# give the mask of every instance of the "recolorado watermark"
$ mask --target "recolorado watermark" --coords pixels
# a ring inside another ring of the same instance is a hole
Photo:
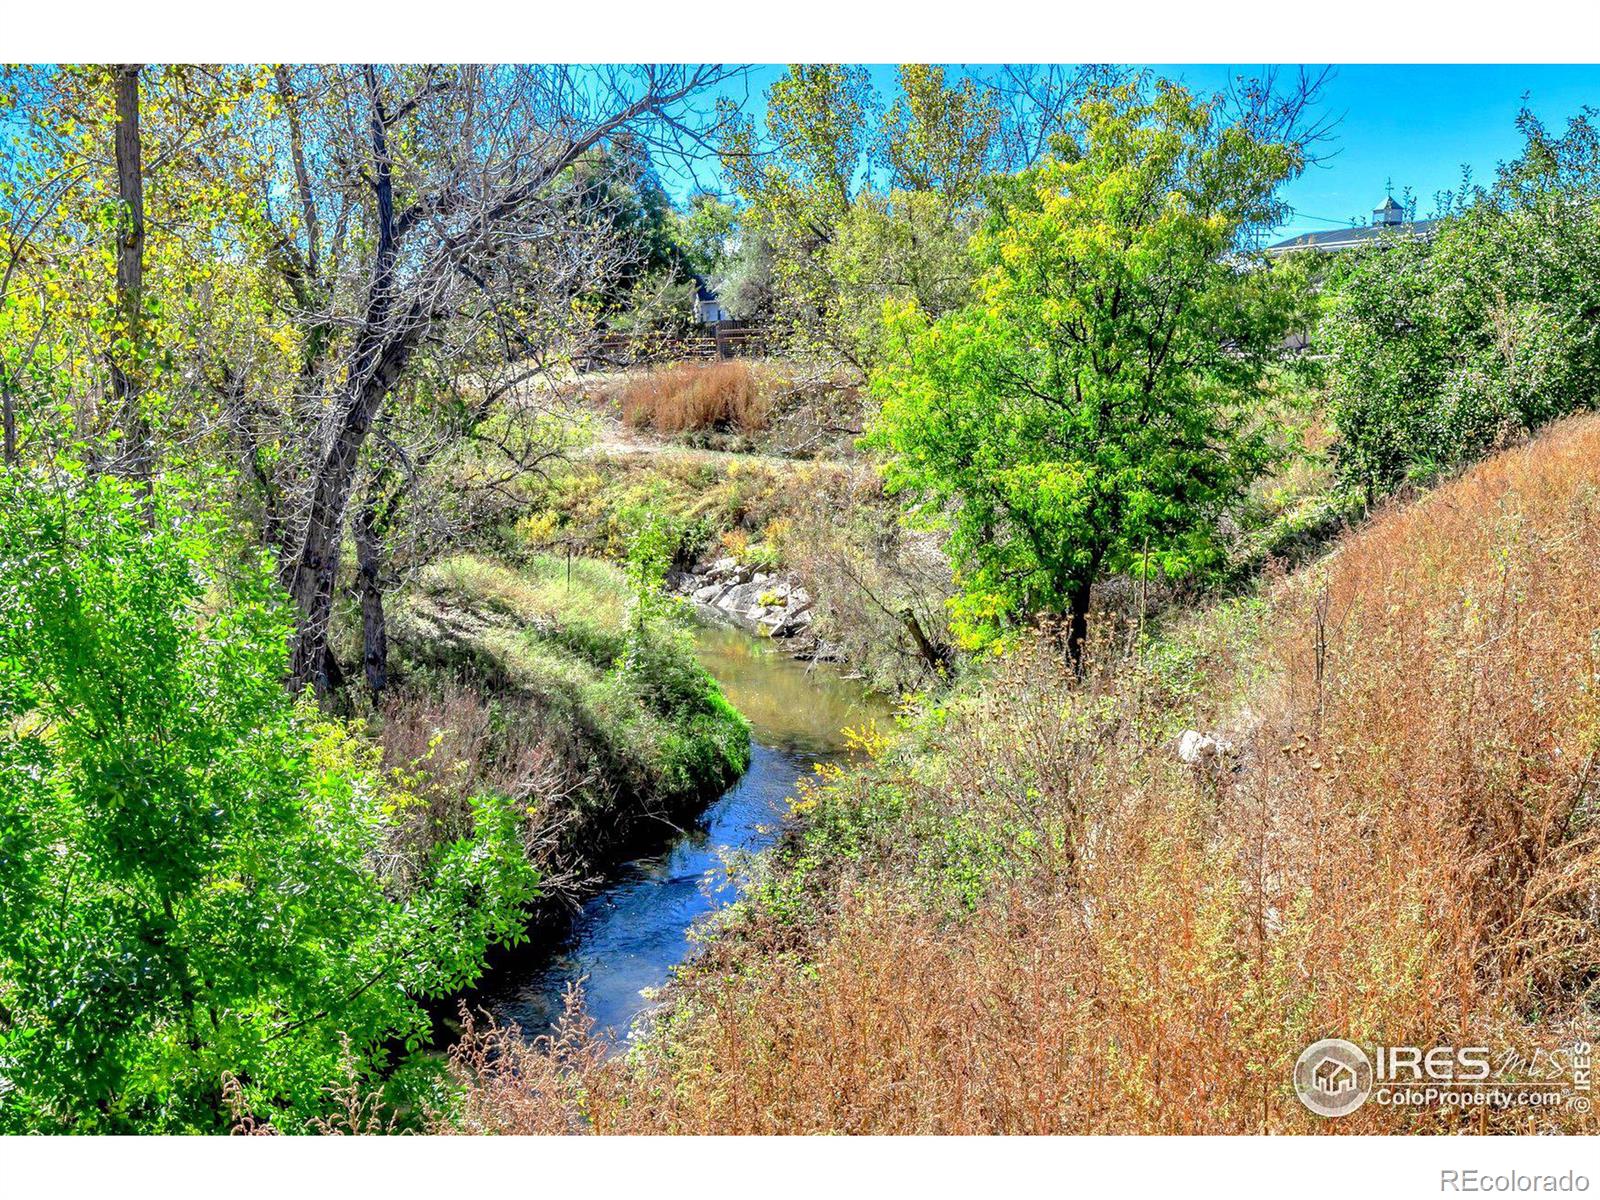
[[[1378,1046],[1366,1048],[1341,1038],[1327,1038],[1306,1047],[1295,1064],[1293,1078],[1296,1094],[1310,1111],[1326,1118],[1344,1117],[1369,1103],[1389,1107],[1516,1108],[1568,1108],[1579,1113],[1589,1113],[1593,1046],[1584,1041],[1525,1057],[1513,1051],[1497,1051],[1485,1046]]]
[[[1506,1171],[1485,1171],[1469,1168],[1451,1168],[1440,1171],[1440,1192],[1446,1193],[1522,1194],[1527,1193],[1583,1193],[1590,1189],[1590,1180],[1587,1175],[1571,1170],[1561,1173],[1549,1173]]]

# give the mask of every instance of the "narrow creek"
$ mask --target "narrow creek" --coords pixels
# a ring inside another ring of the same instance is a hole
[[[734,899],[722,860],[723,851],[757,851],[775,840],[794,785],[818,763],[839,758],[846,752],[842,730],[887,718],[889,704],[826,664],[809,665],[792,659],[762,639],[725,625],[704,625],[697,632],[697,656],[752,726],[751,764],[744,776],[700,813],[699,819],[656,851],[623,863],[582,906],[549,954],[491,978],[474,1000],[501,1022],[514,1022],[530,1037],[544,1032],[560,1014],[568,983],[582,982],[587,1010],[609,1039],[624,1041],[635,1018],[650,1006],[645,991],[663,985],[690,951],[689,929],[698,918]]]

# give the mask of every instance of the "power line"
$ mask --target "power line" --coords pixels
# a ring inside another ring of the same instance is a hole
[[[1330,218],[1304,213],[1298,210],[1294,210],[1295,217],[1312,222],[1317,222],[1340,227],[1351,227],[1359,225],[1359,221],[1352,218],[1338,219]]]

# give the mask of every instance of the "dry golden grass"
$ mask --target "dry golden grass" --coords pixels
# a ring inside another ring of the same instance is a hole
[[[506,1075],[481,1054],[467,1079],[477,1129],[496,1126],[483,1107],[500,1093],[510,1128],[588,1128],[598,1132],[1082,1133],[1596,1131],[1593,1117],[1576,1109],[1365,1108],[1334,1122],[1306,1113],[1289,1086],[1293,1059],[1313,1039],[1339,1035],[1364,1044],[1479,1045],[1529,1055],[1595,1036],[1595,987],[1600,978],[1600,796],[1600,418],[1581,417],[1487,463],[1411,506],[1385,512],[1314,568],[1272,584],[1262,604],[1222,609],[1195,622],[1193,654],[1122,663],[1081,688],[1038,646],[1018,655],[916,755],[891,756],[824,789],[836,812],[865,811],[890,788],[908,804],[902,817],[856,831],[863,855],[818,868],[804,920],[759,907],[692,970],[658,1031],[624,1062],[562,1053],[542,1087],[505,1101]],[[1173,734],[1190,724],[1224,733],[1237,749],[1224,770],[1198,772],[1175,761]],[[948,903],[949,881],[979,870],[985,886],[973,910]]]
[[[579,993],[569,988],[565,1013],[551,1032],[526,1042],[516,1026],[480,1026],[475,1015],[462,1006],[463,1037],[448,1055],[448,1074],[458,1084],[459,1108],[450,1114],[440,1114],[435,1127],[438,1133],[525,1135],[584,1133],[585,1119],[582,1111],[583,1087],[603,1071],[604,1050],[593,1036],[593,1021],[584,1011]]]
[[[657,368],[631,378],[622,386],[619,396],[624,421],[633,427],[668,434],[716,430],[755,433],[765,428],[770,416],[770,405],[755,371],[742,359],[707,363],[683,363]]]

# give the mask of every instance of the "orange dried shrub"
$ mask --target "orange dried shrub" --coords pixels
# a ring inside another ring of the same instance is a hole
[[[448,1074],[456,1085],[457,1107],[448,1113],[436,1114],[435,1131],[445,1133],[516,1135],[584,1133],[583,1092],[587,1081],[602,1070],[605,1048],[593,1037],[593,1021],[584,1010],[580,994],[569,987],[563,1014],[552,1031],[527,1041],[517,1027],[481,1023],[475,1015],[462,1006],[463,1037],[448,1053]]]
[[[812,830],[847,822],[831,860],[800,847],[786,867],[808,901],[756,902],[684,977],[668,1012],[626,1059],[584,1059],[562,1085],[582,1093],[582,1128],[603,1133],[915,1133],[1596,1132],[1595,1118],[1581,1109],[1366,1107],[1333,1122],[1309,1114],[1291,1090],[1292,1063],[1310,1041],[1336,1035],[1367,1045],[1480,1045],[1529,1057],[1596,1034],[1594,995],[1600,964],[1600,417],[1583,417],[1377,518],[1314,568],[1271,583],[1258,603],[1219,606],[1167,640],[1183,651],[1109,660],[1087,684],[1077,685],[1046,645],[1023,649],[915,748],[834,778],[806,798]],[[1233,750],[1208,769],[1179,763],[1173,742],[1186,726],[1216,732]]]
[[[1263,798],[1289,797],[1291,806],[1272,806],[1275,867],[1290,877],[1328,876],[1342,882],[1315,911],[1358,936],[1326,938],[1325,970],[1347,971],[1406,936],[1413,957],[1393,964],[1395,997],[1353,1004],[1345,1020],[1355,1033],[1459,1041],[1499,1013],[1573,1014],[1587,1003],[1600,970],[1600,853],[1596,784],[1600,730],[1600,419],[1590,416],[1559,424],[1533,444],[1502,454],[1351,539],[1320,568],[1284,585],[1275,600],[1274,659],[1280,700],[1257,737],[1251,779]],[[1316,836],[1287,826],[1314,820]]]
[[[765,428],[770,417],[770,405],[755,372],[746,361],[732,360],[709,363],[684,363],[655,368],[629,379],[620,390],[620,402],[624,420],[633,427],[665,434],[712,431],[758,432]]]

